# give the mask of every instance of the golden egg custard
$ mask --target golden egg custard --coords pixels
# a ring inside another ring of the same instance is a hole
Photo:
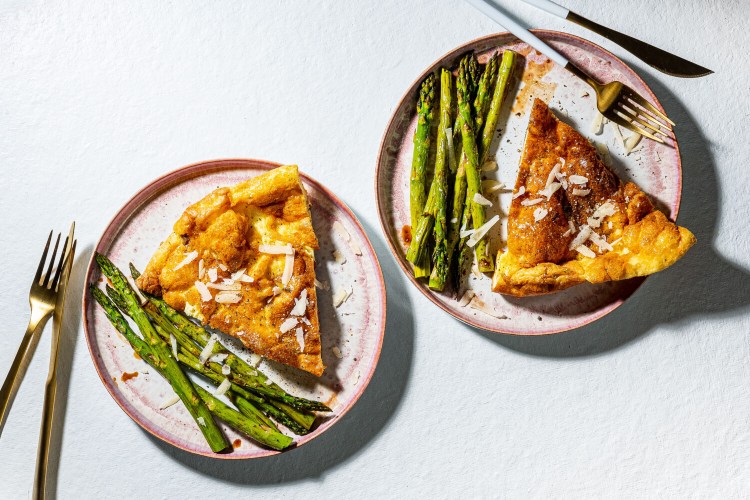
[[[308,198],[300,179],[297,166],[282,166],[233,186],[216,189],[201,200],[188,207],[173,227],[173,233],[160,245],[136,284],[146,292],[162,297],[166,302],[212,328],[235,337],[255,353],[281,363],[299,368],[320,377],[323,372],[315,282],[314,255],[318,242],[313,230]]]
[[[597,283],[649,275],[667,268],[683,256],[696,240],[690,231],[673,223],[661,212],[655,208],[647,196],[632,182],[624,183],[600,159],[594,146],[573,128],[557,119],[544,102],[537,99],[532,110],[521,161],[508,218],[507,250],[498,253],[493,281],[493,291],[520,297],[554,292],[585,282]]]

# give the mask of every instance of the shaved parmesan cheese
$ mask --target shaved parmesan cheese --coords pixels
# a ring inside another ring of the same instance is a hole
[[[543,219],[548,214],[548,210],[542,207],[538,207],[534,212],[533,214],[535,222],[537,222]]]
[[[290,316],[300,316],[306,313],[307,305],[308,304],[307,297],[307,289],[303,289],[300,294],[299,298],[295,298],[295,305],[290,312]]]
[[[285,319],[280,326],[280,331],[282,334],[288,332],[298,324],[298,319],[295,317],[290,317],[286,319]]]
[[[504,190],[506,187],[504,183],[494,180],[488,179],[490,180],[482,180],[482,192],[489,195],[494,193],[498,191]]]
[[[206,425],[205,419],[201,416],[196,418],[197,421],[200,426],[205,427]]]
[[[562,236],[565,237],[569,236],[573,231],[569,228],[564,232]]]
[[[199,263],[199,270],[198,275],[199,279],[203,279],[205,272],[204,264],[204,260],[200,258]]]
[[[472,308],[499,319],[507,319],[507,316],[496,311],[481,300],[478,297],[474,296],[471,300],[468,305]]]
[[[622,255],[625,255],[630,253],[630,252],[628,248],[624,248],[621,252]]]
[[[140,304],[143,305],[147,302],[147,300],[140,290],[131,276],[126,276],[126,280],[136,295],[138,299]]]
[[[241,280],[241,279],[245,274],[246,269],[242,268],[234,273],[232,273],[230,278],[232,281],[236,281]]]
[[[341,223],[337,219],[333,224],[333,229],[347,242],[351,240],[351,236]]]
[[[334,259],[338,264],[343,265],[346,261],[346,257],[339,251],[334,249],[333,254]]]
[[[541,191],[538,193],[544,195],[548,200],[552,198],[551,197],[556,191],[562,187],[562,184],[558,182],[552,182],[551,184]]]
[[[228,353],[219,353],[213,355],[209,357],[208,361],[210,362],[214,362],[219,364],[223,364],[226,360],[228,356]]]
[[[249,364],[255,368],[257,368],[260,364],[262,360],[262,357],[257,354],[254,353],[250,354],[250,359]]]
[[[304,352],[305,345],[304,338],[304,332],[302,327],[297,327],[295,331],[296,337],[298,343],[300,348],[300,352]]]
[[[265,245],[261,244],[258,248],[259,252],[274,255],[291,255],[294,253],[294,249],[292,248],[291,244],[281,245]]]
[[[581,227],[579,232],[570,244],[568,249],[575,249],[579,246],[583,244],[589,237],[592,231],[591,227],[585,224],[581,226]]]
[[[312,326],[310,321],[309,321],[307,317],[303,316],[301,316],[300,319],[301,322],[309,326]]]
[[[207,273],[209,278],[209,280],[211,283],[215,282],[218,278],[218,269],[216,268],[210,268]]]
[[[595,232],[592,232],[589,238],[599,249],[601,251],[607,250],[608,251],[614,251],[613,247],[607,242],[605,238],[599,235]]]
[[[495,214],[491,219],[481,226],[475,230],[475,232],[471,235],[467,241],[467,245],[472,248],[480,241],[499,220],[499,216]]]
[[[191,263],[193,261],[198,257],[198,252],[194,250],[188,253],[183,260],[174,267],[174,270],[178,270],[186,265]]]
[[[347,289],[348,288],[340,288],[334,295],[333,299],[333,303],[334,307],[338,307],[346,301],[352,295],[353,291],[351,288]]]
[[[473,201],[478,204],[483,206],[490,207],[493,205],[492,202],[477,192],[477,193],[474,194]]]
[[[485,162],[482,168],[482,171],[488,172],[489,171],[494,171],[498,169],[498,164],[494,161],[489,161]]]
[[[212,352],[215,345],[218,341],[218,337],[216,334],[212,334],[208,341],[202,350],[199,356],[199,360],[201,364],[205,364]]]
[[[231,368],[229,365],[225,364],[224,364],[221,371],[223,375],[228,376],[231,372]]]
[[[596,135],[600,135],[603,130],[603,124],[605,119],[601,113],[596,112],[592,124],[592,133]]]
[[[290,254],[286,254],[285,259],[285,263],[284,268],[281,279],[282,284],[285,286],[288,284],[293,274],[294,266],[294,253]]]
[[[210,289],[215,289],[223,291],[240,291],[242,287],[240,284],[230,284],[226,283],[209,283],[205,286]]]
[[[596,147],[603,161],[608,164],[610,163],[610,156],[609,149],[606,145],[602,143],[598,143],[597,142]]]
[[[329,289],[329,286],[327,282],[320,282],[316,277],[315,280],[315,286],[320,289],[327,290]]]
[[[588,182],[589,179],[587,177],[578,175],[570,175],[568,181],[573,184],[584,185]]]
[[[528,198],[521,201],[521,205],[526,206],[531,206],[535,205],[544,201],[544,199],[542,198],[530,199]]]
[[[526,191],[525,186],[521,186],[518,191],[514,194],[512,198],[515,199],[523,195],[525,192]]]
[[[622,237],[620,237],[610,243],[610,244],[613,247],[622,240]]]
[[[243,274],[239,279],[239,281],[247,283],[252,283],[254,282],[254,278],[245,274]]]
[[[575,249],[577,252],[586,257],[592,258],[596,258],[596,254],[591,250],[587,247],[583,245],[578,245]]]
[[[625,143],[620,127],[616,123],[612,122],[610,122],[614,131],[615,136],[619,141],[622,145],[624,149],[625,147]]]
[[[331,349],[333,353],[338,359],[342,359],[342,354],[340,350],[337,346],[333,346]]]
[[[475,295],[475,294],[476,293],[469,289],[467,289],[462,296],[458,303],[459,307],[464,307],[469,304],[469,303]]]
[[[210,291],[204,283],[200,281],[195,281],[194,285],[199,293],[202,301],[205,302],[212,300],[212,296]]]
[[[607,201],[598,207],[590,217],[588,217],[587,222],[592,228],[597,228],[601,226],[601,223],[605,217],[613,215],[618,211],[615,205],[609,201]]]
[[[474,229],[466,229],[465,225],[460,229],[459,234],[460,238],[465,238],[470,236],[475,232]]]
[[[571,232],[575,232],[576,228],[574,223],[572,220],[568,220],[568,222],[569,228]]]
[[[231,304],[238,303],[242,300],[242,296],[239,293],[231,291],[220,291],[213,299],[218,303]]]
[[[166,400],[161,404],[159,410],[163,410],[175,404],[180,401],[180,400],[179,396],[175,395],[174,396]]]
[[[231,382],[226,378],[224,378],[224,379],[221,383],[217,388],[214,394],[218,396],[224,395],[231,387]]]
[[[170,341],[173,355],[176,360],[178,356],[178,346],[176,337],[172,334],[170,334]]]
[[[229,269],[222,263],[220,263],[218,267],[223,271],[227,271]]]
[[[545,188],[549,188],[552,183],[554,182],[555,178],[559,176],[560,174],[562,165],[560,163],[556,163],[550,172],[548,176],[546,181]]]
[[[590,194],[591,189],[583,189],[575,188],[571,191],[574,196],[585,196],[589,194]]]
[[[626,155],[629,155],[636,147],[639,143],[642,137],[642,135],[638,133],[634,133],[624,140]]]
[[[276,286],[275,285],[272,289],[272,292],[274,296],[280,294],[282,290],[280,287]]]

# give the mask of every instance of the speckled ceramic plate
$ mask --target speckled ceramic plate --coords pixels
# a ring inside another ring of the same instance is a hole
[[[679,207],[681,188],[681,162],[677,145],[665,146],[645,139],[628,155],[612,124],[606,124],[600,134],[594,134],[593,126],[596,110],[595,96],[589,86],[506,32],[472,41],[448,53],[428,68],[413,83],[399,103],[386,129],[379,152],[376,177],[376,192],[380,221],[388,243],[399,265],[416,287],[435,304],[458,319],[476,327],[495,332],[523,335],[549,334],[577,328],[600,318],[618,307],[636,290],[644,279],[637,279],[597,285],[584,284],[553,294],[522,299],[491,293],[491,275],[469,276],[467,284],[493,311],[492,315],[469,306],[461,307],[453,294],[435,292],[413,277],[411,264],[406,260],[402,229],[409,224],[409,179],[413,148],[412,139],[416,124],[415,104],[419,86],[427,74],[442,67],[455,68],[466,51],[475,51],[483,63],[496,51],[511,49],[522,55],[500,122],[502,128],[495,143],[498,171],[486,173],[485,177],[498,180],[514,187],[533,97],[537,97],[548,103],[558,116],[581,132],[604,151],[603,158],[621,178],[635,181],[670,218],[675,219]],[[622,80],[661,109],[658,99],[636,73],[611,53],[584,39],[560,32],[533,30],[537,35],[577,65],[601,81]],[[498,213],[503,223],[495,227],[489,239],[493,253],[503,246],[506,235],[506,215],[510,204],[510,194],[505,192],[488,212],[488,219]]]
[[[260,369],[276,382],[294,395],[326,402],[334,412],[318,419],[317,427],[308,435],[295,438],[295,446],[300,446],[320,435],[336,423],[357,401],[371,378],[379,358],[385,327],[386,302],[383,278],[376,255],[363,229],[351,211],[321,184],[302,174],[303,182],[311,200],[313,225],[321,247],[316,254],[317,279],[330,287],[318,290],[318,300],[323,362],[327,367],[322,377],[318,378],[298,370],[267,361],[261,362]],[[135,356],[130,346],[110,324],[97,303],[86,293],[83,300],[84,329],[94,365],[108,391],[125,412],[144,429],[160,439],[189,452],[224,459],[256,458],[278,453],[264,448],[223,425],[225,433],[236,449],[227,454],[213,454],[184,406],[178,403],[161,411],[160,406],[173,395],[167,382]],[[185,208],[218,187],[234,184],[280,165],[258,160],[217,160],[188,166],[157,179],[135,195],[116,215],[97,244],[96,251],[107,255],[122,270],[131,262],[142,269]],[[332,292],[345,287],[353,289],[353,294],[337,309],[332,304]],[[356,255],[353,245],[331,228],[334,221],[341,222],[363,255]],[[100,283],[101,275],[92,258],[86,276],[87,283]],[[346,262],[340,265],[331,257],[334,248],[346,256]],[[237,343],[231,343],[237,353],[247,355]],[[341,358],[336,355],[334,346],[341,352]],[[123,376],[138,372],[136,377]]]

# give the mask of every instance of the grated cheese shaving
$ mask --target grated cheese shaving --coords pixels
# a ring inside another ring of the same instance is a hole
[[[556,163],[552,169],[551,170],[547,178],[545,186],[545,189],[550,187],[550,186],[554,181],[556,177],[560,176],[561,172],[562,165],[560,163]]]
[[[281,245],[266,245],[262,244],[257,249],[262,253],[277,255],[291,255],[294,253],[294,249],[292,248],[291,244]]]
[[[208,361],[210,362],[214,362],[219,364],[223,364],[226,360],[228,356],[228,353],[218,353],[209,357]]]
[[[622,145],[624,149],[625,147],[625,142],[620,128],[619,125],[613,122],[610,122],[614,131],[615,136],[619,141]]]
[[[636,147],[640,142],[642,135],[638,133],[634,133],[625,139],[625,145],[626,155],[629,155]]]
[[[302,327],[297,327],[295,331],[296,337],[298,343],[300,348],[300,352],[304,352],[305,345],[304,338],[304,332]]]
[[[610,251],[614,250],[612,246],[605,240],[607,239],[592,231],[591,235],[589,236],[589,240],[593,242],[599,249],[600,252],[605,250]]]
[[[172,334],[170,334],[170,341],[173,355],[176,360],[178,357],[178,346],[176,337]]]
[[[466,229],[466,225],[462,226],[459,232],[460,239],[461,238],[465,238],[470,236],[475,232],[474,229]]]
[[[474,194],[473,201],[478,204],[483,206],[490,207],[493,205],[491,201],[486,198],[481,194],[477,192],[477,193]]]
[[[178,270],[186,265],[190,264],[193,261],[198,257],[198,252],[194,250],[188,253],[183,260],[174,267],[174,270]]]
[[[568,249],[574,249],[583,244],[589,237],[591,233],[592,228],[585,224],[581,226],[581,227],[579,232],[570,244]]]
[[[208,341],[202,350],[199,356],[199,360],[201,364],[205,364],[212,352],[215,345],[218,341],[218,337],[216,334],[212,334]]]
[[[528,198],[521,201],[521,205],[526,206],[531,206],[535,205],[544,201],[544,199],[542,198],[530,199]]]
[[[546,217],[549,211],[546,209],[542,207],[538,207],[534,212],[533,214],[535,222],[538,222]]]
[[[199,279],[203,279],[205,272],[204,264],[204,260],[200,258],[199,263],[199,268],[198,275]]]
[[[449,167],[452,173],[455,173],[457,169],[455,162],[456,161],[455,154],[453,139],[453,131],[452,127],[447,127],[445,131],[446,135],[446,140],[448,149],[449,157]]]
[[[575,249],[577,252],[586,257],[593,258],[597,257],[596,256],[596,255],[592,250],[587,247],[583,245],[578,245]]]
[[[333,299],[333,303],[334,307],[338,307],[346,301],[352,295],[353,291],[351,288],[347,289],[348,288],[340,288],[334,295]]]
[[[226,378],[224,378],[224,379],[221,383],[217,388],[214,394],[218,396],[224,395],[231,387],[231,382]]]
[[[342,359],[343,357],[341,351],[337,346],[333,346],[331,349],[333,353],[338,359]]]
[[[474,296],[471,300],[468,305],[472,308],[499,319],[507,319],[507,316],[499,313],[489,306],[483,301],[476,296]]]
[[[538,193],[544,195],[549,200],[556,191],[562,187],[562,184],[558,182],[552,182],[551,184],[541,191]]]
[[[584,185],[588,182],[589,179],[587,177],[578,175],[570,175],[568,181],[573,184]]]
[[[329,286],[327,282],[320,282],[316,277],[315,280],[315,286],[320,289],[327,290],[329,289]]]
[[[602,134],[604,121],[606,120],[600,112],[596,112],[594,119],[592,123],[592,133],[596,135]]]
[[[505,184],[496,180],[488,180],[482,180],[482,192],[486,194],[492,194],[498,191],[504,190],[506,188]],[[451,221],[455,223],[457,221]]]
[[[215,289],[223,291],[240,291],[242,288],[240,284],[230,283],[225,282],[223,283],[209,283],[205,286],[210,289]]]
[[[195,281],[194,285],[199,293],[202,301],[205,302],[212,300],[212,296],[211,293],[205,284],[201,281]]]
[[[289,331],[293,328],[298,325],[298,319],[295,317],[290,317],[286,319],[285,319],[280,326],[280,332],[283,334]]]
[[[294,251],[290,254],[285,254],[284,268],[281,279],[282,284],[285,286],[289,283],[293,274],[294,266]]]
[[[295,305],[288,315],[292,316],[302,316],[306,311],[308,302],[307,299],[307,289],[303,289],[300,294],[299,298],[295,298]]]
[[[211,283],[215,282],[218,278],[218,269],[216,268],[210,268],[207,273],[208,273],[209,280]]]
[[[459,307],[464,307],[469,304],[469,303],[475,295],[475,294],[476,293],[469,289],[467,289],[462,296],[458,303]]]
[[[225,365],[222,366],[222,370],[221,370],[223,375],[228,376],[231,372],[231,368],[230,366],[225,364]]]
[[[591,189],[583,189],[575,188],[571,191],[574,196],[585,196],[589,194],[590,194]]]
[[[206,425],[205,419],[201,416],[196,419],[199,425],[205,427]]]
[[[499,216],[495,214],[491,219],[481,226],[475,230],[475,231],[469,238],[466,243],[469,247],[473,248],[489,231],[499,220]]]
[[[485,162],[481,170],[485,172],[494,171],[498,169],[498,164],[494,161],[489,161]]]
[[[220,291],[214,298],[215,302],[220,303],[227,304],[231,304],[238,303],[243,299],[239,293],[232,291]]]
[[[175,394],[174,396],[166,400],[161,404],[159,410],[163,410],[175,404],[180,401],[180,397]]]
[[[218,267],[223,271],[227,271],[228,269],[226,265],[222,263],[220,263]]]
[[[526,191],[525,186],[521,186],[518,191],[514,194],[512,198],[515,199],[523,195],[525,192]]]

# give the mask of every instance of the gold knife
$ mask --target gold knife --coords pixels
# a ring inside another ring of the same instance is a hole
[[[76,243],[73,239],[74,235],[75,223],[73,223],[67,240],[70,247],[70,253],[60,279],[58,296],[53,317],[53,324],[49,372],[46,384],[40,436],[38,450],[34,485],[32,499],[45,499],[47,495],[47,472],[54,415],[57,386],[57,363],[64,308],[68,281],[75,256]]]
[[[697,77],[706,76],[713,73],[713,71],[637,39],[601,25],[582,16],[550,0],[523,0],[524,2],[535,6],[552,14],[580,25],[606,38],[625,49],[646,63],[658,70],[669,75],[679,77]]]

